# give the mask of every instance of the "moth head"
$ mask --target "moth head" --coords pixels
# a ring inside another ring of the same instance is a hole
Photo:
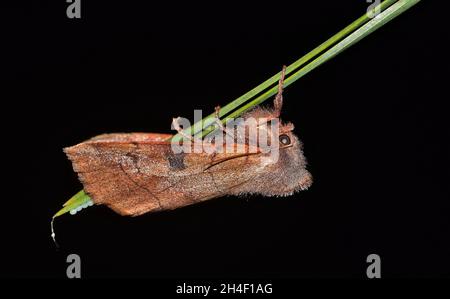
[[[303,152],[303,145],[299,138],[293,133],[293,125],[289,124],[287,126],[283,126],[280,128],[279,141],[279,155],[278,159],[269,172],[268,177],[275,182],[272,187],[269,187],[267,191],[271,193],[271,195],[286,196],[293,194],[295,192],[308,189],[312,183],[312,176],[307,169],[307,161]]]
[[[261,156],[261,165],[264,169],[258,179],[260,183],[256,185],[249,186],[245,192],[252,193],[257,193],[269,196],[287,196],[297,191],[307,189],[312,183],[312,177],[306,168],[307,162],[303,153],[302,144],[298,137],[293,133],[294,125],[291,123],[282,123],[280,119],[283,103],[283,91],[286,68],[285,65],[281,71],[278,86],[278,92],[275,97],[272,108],[264,108],[258,107],[247,113],[244,118],[257,118],[258,137],[267,136],[270,141],[266,143],[262,140],[257,140],[260,147],[267,143],[270,147],[270,151],[265,151]]]
[[[271,196],[287,196],[292,194],[297,191],[308,189],[312,183],[312,177],[306,168],[307,162],[303,152],[303,144],[294,132],[294,125],[291,123],[282,123],[280,120],[277,131],[270,130],[272,143],[271,148],[271,152],[266,153],[264,158],[262,158],[263,163],[268,161],[262,179],[264,182],[259,193]]]
[[[268,147],[259,139],[258,147],[261,151],[257,155],[261,168],[256,174],[256,178],[248,183],[243,185],[235,190],[233,194],[253,193],[268,196],[288,196],[298,191],[308,189],[312,183],[312,176],[306,168],[307,164],[303,151],[302,143],[295,133],[293,123],[282,123],[278,117],[273,117],[273,112],[267,109],[257,108],[246,115],[248,118],[253,117],[258,117],[266,120],[259,122],[258,128],[258,137],[266,136],[269,141]]]

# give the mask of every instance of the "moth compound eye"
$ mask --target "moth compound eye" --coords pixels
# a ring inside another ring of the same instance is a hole
[[[288,145],[291,144],[291,141],[289,136],[284,134],[282,135],[280,135],[279,138],[280,143],[284,145]]]

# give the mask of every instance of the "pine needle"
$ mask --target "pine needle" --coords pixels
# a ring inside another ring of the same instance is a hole
[[[369,12],[365,14],[307,54],[287,67],[284,87],[288,86],[319,66],[337,55],[349,47],[353,45],[405,11],[421,0],[385,0]],[[281,73],[278,73],[273,76],[248,92],[221,108],[219,113],[222,123],[226,123],[227,119],[232,119],[240,116],[245,112],[262,103],[277,93],[277,83]],[[203,137],[215,129],[215,114],[212,113],[192,126],[183,130],[183,134],[195,135]],[[172,142],[180,142],[184,137],[180,134],[176,134],[171,139]],[[368,16],[374,16],[377,11],[381,12],[372,19]]]

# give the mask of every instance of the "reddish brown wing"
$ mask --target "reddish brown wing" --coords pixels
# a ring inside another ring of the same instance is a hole
[[[171,150],[170,143],[166,141],[172,135],[160,134],[130,133],[132,134],[109,134],[101,135],[82,143],[65,149],[66,153],[73,164],[73,168],[77,172],[85,190],[96,204],[105,204],[121,215],[139,215],[147,212],[178,208],[225,194],[234,188],[250,180],[257,172],[259,165],[259,155],[246,155],[218,153],[214,154],[201,153],[181,154],[174,155]]]

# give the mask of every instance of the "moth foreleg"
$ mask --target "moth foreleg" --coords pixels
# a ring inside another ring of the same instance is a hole
[[[274,100],[274,117],[277,118],[279,117],[281,112],[283,101],[283,95],[282,97],[283,91],[284,83],[286,68],[286,66],[283,66],[278,84],[278,92]]]
[[[234,138],[234,134],[230,132],[229,131],[222,123],[219,116],[220,110],[220,106],[216,106],[215,109],[215,122],[220,130],[229,136],[233,138]]]

